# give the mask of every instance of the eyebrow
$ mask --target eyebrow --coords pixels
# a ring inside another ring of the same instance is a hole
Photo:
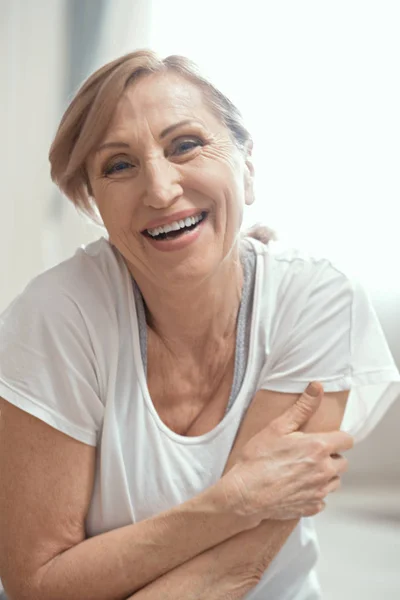
[[[170,126],[164,129],[161,133],[159,137],[161,139],[165,138],[169,134],[176,129],[182,126],[189,124],[195,123],[202,124],[201,122],[193,119],[188,119],[181,121]],[[105,149],[110,148],[128,148],[130,147],[128,143],[113,141],[107,142],[103,144],[98,148],[97,152],[100,152]]]
[[[197,120],[193,119],[188,119],[181,121],[166,128],[162,131],[160,135],[160,139],[164,138],[165,137],[174,130],[180,127],[185,125],[194,123],[201,124],[201,122]]]
[[[105,149],[110,148],[129,148],[129,144],[121,142],[107,142],[103,144],[97,149],[97,152],[99,152]]]

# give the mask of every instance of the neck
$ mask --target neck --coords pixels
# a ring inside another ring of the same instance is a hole
[[[238,251],[229,256],[218,268],[214,274],[197,285],[171,286],[160,287],[138,274],[135,278],[143,296],[146,307],[148,326],[162,341],[178,351],[196,351],[201,352],[215,342],[220,342],[229,339],[236,334],[237,315],[239,310],[243,280],[243,271]]]

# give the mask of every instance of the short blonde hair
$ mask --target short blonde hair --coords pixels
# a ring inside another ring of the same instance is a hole
[[[149,50],[140,50],[121,57],[103,66],[89,77],[78,91],[63,116],[50,150],[49,156],[52,179],[77,208],[94,220],[98,220],[96,207],[92,197],[86,170],[86,162],[89,155],[104,136],[111,121],[115,109],[126,88],[140,77],[150,74],[172,72],[177,73],[196,85],[203,91],[205,99],[219,119],[225,124],[232,134],[233,139],[240,149],[244,149],[251,136],[243,124],[241,114],[232,102],[201,74],[193,62],[182,56],[172,56],[162,59],[154,52]]]

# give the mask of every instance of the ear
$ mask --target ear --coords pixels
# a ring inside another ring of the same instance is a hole
[[[255,201],[254,192],[254,176],[255,172],[252,157],[253,142],[251,139],[246,142],[245,149],[245,175],[244,173],[245,181],[245,201],[246,205],[250,205]]]

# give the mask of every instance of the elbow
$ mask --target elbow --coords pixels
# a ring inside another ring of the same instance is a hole
[[[2,583],[4,588],[4,592],[6,595],[7,600],[40,600],[39,592],[32,587],[28,585],[24,581],[20,581],[17,585],[10,585],[2,579]]]
[[[7,585],[7,583],[2,581],[7,600],[47,600],[40,592],[38,588],[32,585],[28,585],[25,581],[21,581],[16,585]]]
[[[11,582],[9,578],[3,577],[1,579],[3,585],[7,600],[54,600],[54,596],[50,597],[46,592],[42,584],[45,573],[40,570],[35,576],[29,577],[16,574]]]

